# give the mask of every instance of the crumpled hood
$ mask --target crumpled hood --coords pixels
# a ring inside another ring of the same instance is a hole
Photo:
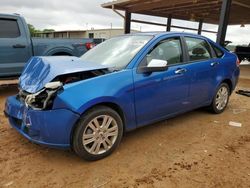
[[[76,57],[64,56],[55,56],[53,57],[32,57],[27,64],[24,69],[24,70],[19,79],[19,85],[20,89],[24,90],[30,93],[35,93],[40,90],[46,85],[44,84],[51,82],[56,76],[72,73],[88,71],[102,69],[107,68],[109,67],[94,64],[89,62],[83,62],[80,58]]]

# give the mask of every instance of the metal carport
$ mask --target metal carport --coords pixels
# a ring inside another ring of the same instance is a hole
[[[162,26],[166,26],[166,31],[170,31],[172,27],[175,28],[196,30],[200,35],[202,31],[207,32],[217,33],[217,43],[224,44],[228,25],[250,24],[250,0],[118,0],[111,2],[102,4],[102,7],[112,9],[118,13],[124,17],[124,29],[125,33],[130,33],[131,22],[136,22],[141,23],[158,25]],[[147,22],[149,21],[135,20],[131,19],[131,14],[133,13],[163,17],[168,18],[167,24]],[[180,26],[176,26],[171,24],[171,19],[176,19],[192,21],[198,21],[199,23],[198,28],[188,28]],[[219,25],[218,32],[215,32],[202,29],[203,23],[215,24]],[[117,10],[125,11],[125,16],[120,14]]]

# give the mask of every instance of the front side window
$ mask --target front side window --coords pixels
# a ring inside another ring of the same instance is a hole
[[[191,61],[203,60],[210,59],[211,57],[211,53],[210,48],[208,44],[205,40],[196,38],[186,37],[185,38],[185,42],[186,40],[187,48],[190,62]]]
[[[143,60],[140,66],[147,66],[153,58],[154,59],[167,61],[167,64],[170,65],[178,64],[183,62],[181,44],[181,42],[179,38],[172,38],[160,42],[149,52]]]
[[[104,65],[109,67],[114,68],[119,70],[125,68],[139,51],[154,37],[150,35],[126,35],[128,36],[123,36],[112,38],[98,45],[84,54],[81,58],[84,61],[91,62],[94,64]]]
[[[17,21],[12,19],[0,19],[0,38],[15,38],[20,36],[20,32],[19,30]]]

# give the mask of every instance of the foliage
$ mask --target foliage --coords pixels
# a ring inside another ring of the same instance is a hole
[[[28,24],[29,32],[30,30],[31,37],[34,37],[36,33],[41,32],[51,32],[56,30],[53,29],[48,29],[40,30],[35,28],[32,24]]]
[[[43,32],[52,32],[56,30],[53,29],[44,29]]]
[[[38,30],[36,30],[34,26],[30,24],[28,24],[28,26],[30,33],[31,36],[34,36],[35,33],[40,31]]]

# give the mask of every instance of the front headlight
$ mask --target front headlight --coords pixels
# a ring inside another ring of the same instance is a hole
[[[50,82],[45,85],[44,89],[36,93],[27,95],[25,99],[25,102],[26,106],[29,106],[34,109],[39,110],[49,109],[52,107],[55,96],[56,98],[56,93],[62,88],[63,84],[60,82]]]

